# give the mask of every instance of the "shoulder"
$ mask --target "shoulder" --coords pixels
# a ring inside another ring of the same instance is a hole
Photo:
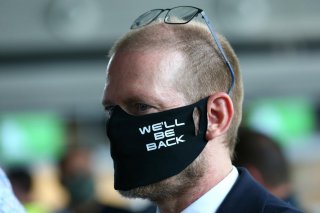
[[[7,213],[11,212],[20,213],[25,213],[25,211],[14,195],[12,190],[11,185],[5,174],[0,167],[0,201],[1,213]]]
[[[289,204],[277,198],[270,194],[268,197],[264,206],[263,212],[266,213],[301,213],[301,211],[297,209],[296,209]]]
[[[0,184],[1,188],[7,189],[8,188],[12,189],[11,188],[10,184],[5,174],[1,168],[0,169]]]
[[[277,198],[271,194],[253,179],[250,175],[246,170],[242,168],[238,168],[239,176],[236,182],[227,196],[219,208],[218,213],[236,212],[241,213],[261,212],[262,213],[281,213],[279,212],[287,213],[292,212],[294,213],[299,211],[295,209],[285,202]]]

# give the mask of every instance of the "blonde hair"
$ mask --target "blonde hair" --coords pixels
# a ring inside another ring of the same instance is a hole
[[[227,92],[231,83],[231,76],[227,66],[222,58],[212,37],[206,25],[195,21],[192,21],[187,24],[168,24],[156,22],[144,27],[133,30],[128,33],[117,42],[115,44],[109,52],[109,56],[113,56],[116,52],[127,51],[146,50],[150,49],[155,50],[169,50],[181,52],[186,57],[186,62],[182,70],[176,78],[176,82],[177,90],[182,92],[190,103],[195,102],[212,94],[219,91]],[[231,97],[234,107],[234,115],[229,129],[227,134],[226,143],[232,158],[238,129],[242,116],[243,86],[238,59],[229,43],[222,35],[218,34],[219,40],[233,68],[235,76],[235,84],[232,91]]]

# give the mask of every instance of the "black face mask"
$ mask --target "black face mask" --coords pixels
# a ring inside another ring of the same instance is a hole
[[[115,107],[113,111],[107,126],[107,134],[110,140],[111,146],[111,153],[114,163],[114,180],[115,178],[114,188],[118,190],[129,190],[141,186],[152,184],[173,176],[178,174],[194,161],[204,148],[207,143],[205,139],[205,135],[207,127],[207,97],[194,104],[165,111],[141,116],[137,116],[129,115],[118,106]],[[199,115],[194,119],[195,112]]]

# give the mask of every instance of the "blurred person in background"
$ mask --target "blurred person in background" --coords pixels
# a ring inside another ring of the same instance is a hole
[[[130,213],[127,210],[109,206],[105,204],[103,204],[96,200],[95,195],[95,186],[93,177],[90,168],[90,157],[91,153],[86,149],[82,147],[77,147],[73,148],[70,148],[62,158],[59,163],[60,177],[60,181],[68,193],[69,195],[69,201],[68,206],[64,209],[57,212],[62,213],[125,213]]]
[[[33,182],[32,177],[28,168],[21,166],[17,166],[19,167],[13,167],[8,169],[7,174],[8,174],[8,178],[11,182],[14,193],[17,197],[18,199],[23,205],[28,213],[45,213],[47,212],[43,206],[39,203],[34,200],[32,196],[33,186]]]
[[[277,141],[270,137],[260,132],[247,128],[239,128],[238,139],[235,149],[235,157],[233,161],[234,166],[245,167],[255,179],[274,195],[294,206],[299,207],[298,203],[294,195],[290,181],[290,169],[289,164],[284,154],[282,149]]]
[[[3,213],[26,213],[25,209],[23,207],[19,202],[17,198],[16,198],[12,189],[12,187],[7,177],[1,168],[0,169],[0,212]]]
[[[242,112],[243,89],[238,59],[229,43],[223,36],[217,35],[204,12],[200,9],[192,7],[177,7],[170,9],[157,9],[146,12],[137,18],[131,26],[132,30],[115,43],[109,54],[111,58],[106,71],[107,75],[103,98],[103,104],[108,117],[107,132],[111,145],[111,154],[114,164],[114,186],[124,197],[149,199],[157,204],[159,213],[190,213],[194,212],[209,213],[215,212],[224,213],[236,212],[240,213],[261,212],[299,212],[286,203],[275,197],[254,181],[245,169],[233,167],[231,160]],[[203,18],[206,24],[195,21],[196,17]]]

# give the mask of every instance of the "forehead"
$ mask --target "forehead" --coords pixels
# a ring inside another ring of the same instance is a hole
[[[141,73],[145,75],[161,74],[159,75],[168,74],[173,75],[177,69],[179,69],[183,64],[183,57],[181,53],[177,51],[166,50],[148,49],[149,50],[143,49],[144,50],[126,51],[121,51],[112,56],[111,60],[109,62],[107,70],[107,75],[114,75],[114,71],[118,73],[120,72],[131,75],[137,75]],[[151,72],[155,70],[157,72]]]
[[[138,95],[148,95],[152,96],[159,95],[166,90],[170,90],[174,91],[174,84],[177,73],[181,71],[184,64],[184,60],[182,54],[176,51],[168,51],[164,50],[160,51],[152,50],[146,50],[142,51],[118,52],[111,59],[108,66],[107,71],[106,94],[108,99],[112,100],[122,96],[124,97]]]

